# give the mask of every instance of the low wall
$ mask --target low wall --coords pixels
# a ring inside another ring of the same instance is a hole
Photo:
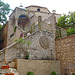
[[[42,60],[29,60],[21,59],[17,59],[17,70],[19,73],[19,75],[27,75],[27,73],[31,71],[32,72],[34,72],[34,75],[50,75],[52,71],[54,71],[58,74],[56,75],[60,75],[60,62],[58,61]]]
[[[56,58],[60,61],[61,69],[62,74],[66,73],[65,72],[69,74],[67,75],[72,75],[72,73],[75,73],[75,35],[72,35],[64,38],[58,39],[56,41],[56,49],[55,47],[56,51]]]

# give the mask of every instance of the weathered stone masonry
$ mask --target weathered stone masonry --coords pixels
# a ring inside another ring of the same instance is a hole
[[[66,38],[56,39],[56,57],[59,61],[60,60],[61,69],[61,73],[64,74],[66,72],[69,74],[67,75],[72,75],[70,74],[75,73],[75,35],[70,35],[72,36],[64,37]]]
[[[29,52],[29,56],[31,57],[29,59],[43,59],[44,60],[44,59],[48,59],[48,60],[50,59],[53,60],[56,59],[56,55],[55,55],[55,42],[54,42],[54,34],[53,33],[47,32],[46,31],[38,31],[29,36],[26,38],[27,40],[31,40],[32,43],[28,49],[27,51]],[[25,58],[25,55],[24,52],[26,49],[25,49],[26,45],[25,44],[19,44],[20,43],[16,44],[9,48],[8,48],[8,50],[7,50],[7,61],[10,61],[16,59],[16,58]],[[41,41],[40,40],[41,38],[44,38],[44,39],[42,39]],[[45,41],[44,39],[46,39]],[[43,40],[44,40],[44,43]]]

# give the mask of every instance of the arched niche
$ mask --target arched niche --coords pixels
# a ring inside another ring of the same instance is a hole
[[[20,26],[24,31],[25,26],[29,23],[29,19],[28,16],[24,15],[20,15],[18,18],[18,26]]]
[[[40,16],[38,16],[38,22],[41,22],[42,21],[42,17]]]

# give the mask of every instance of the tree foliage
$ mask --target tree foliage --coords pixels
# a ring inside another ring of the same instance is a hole
[[[61,15],[59,19],[58,17],[58,21],[57,26],[59,26],[63,28],[66,28],[67,24],[67,15],[65,13],[62,17]]]
[[[75,73],[72,73],[72,75],[75,75]]]
[[[4,24],[3,25],[6,23],[7,19],[7,17],[6,17],[9,13],[11,9],[10,10],[10,5],[6,3],[4,3],[4,2],[0,0],[0,24]]]
[[[58,19],[57,26],[59,26],[63,28],[66,28],[67,30],[67,35],[70,35],[75,34],[75,12],[69,12],[68,15],[65,14]]]
[[[75,28],[70,28],[68,29],[67,30],[67,34],[68,36],[74,34],[75,34]]]
[[[65,14],[59,18],[58,19],[57,25],[63,28],[72,27],[74,27],[75,25],[75,12],[69,12],[68,15]]]
[[[2,27],[0,24],[0,31]]]
[[[0,25],[0,30],[1,30],[4,25]]]

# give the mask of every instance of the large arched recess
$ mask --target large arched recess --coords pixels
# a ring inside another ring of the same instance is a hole
[[[29,18],[25,15],[20,15],[18,19],[18,26],[20,26],[24,31],[25,26],[29,23]]]

